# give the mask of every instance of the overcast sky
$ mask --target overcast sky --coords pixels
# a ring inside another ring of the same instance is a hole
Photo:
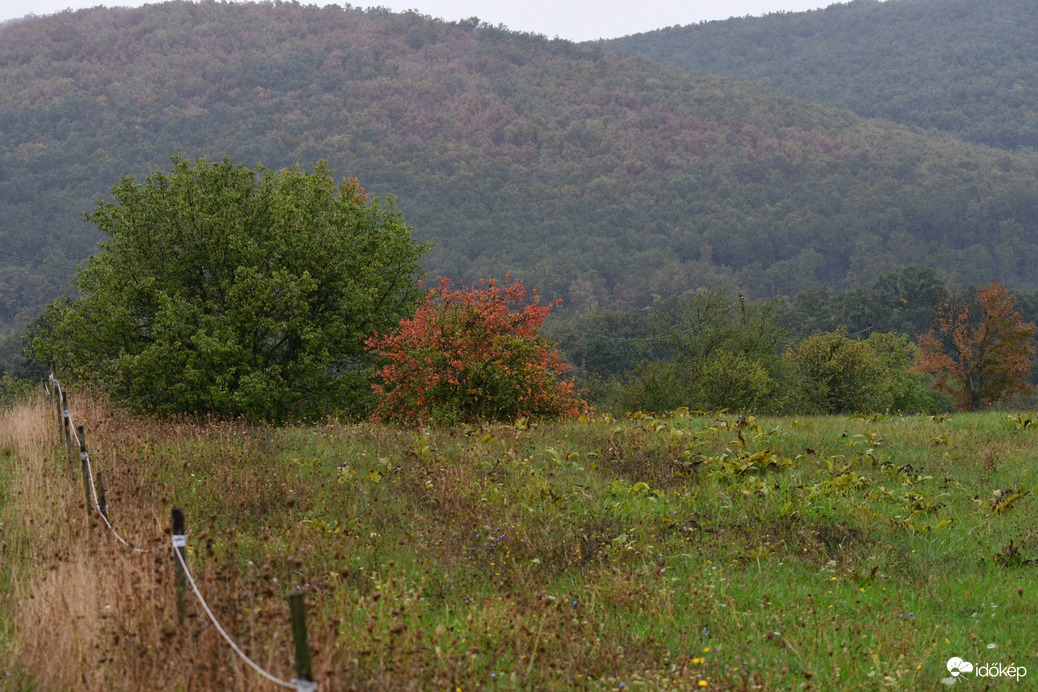
[[[784,11],[802,11],[836,4],[838,0],[381,0],[362,0],[348,3],[340,0],[337,4],[364,7],[371,5],[383,6],[395,11],[414,9],[424,14],[449,20],[463,19],[475,16],[491,24],[503,24],[512,30],[527,31],[579,41],[601,38],[611,38],[674,25],[684,25],[700,21]],[[31,14],[44,15],[64,10],[98,6],[137,6],[145,4],[145,0],[0,0],[0,22]],[[301,0],[302,4],[328,5],[330,0]]]

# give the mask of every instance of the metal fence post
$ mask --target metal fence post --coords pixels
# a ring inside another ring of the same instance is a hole
[[[184,567],[186,563],[186,537],[185,518],[182,508],[172,508],[172,536],[173,546],[176,553],[174,560],[178,618],[179,622],[183,623],[185,613],[184,596],[187,588],[186,573]]]
[[[79,453],[81,464],[86,504],[86,508],[88,519],[91,517],[93,508],[91,497],[91,475],[89,469],[87,451],[85,443],[85,435],[83,425],[76,428],[79,441]]]
[[[300,592],[289,596],[292,630],[295,647],[296,670],[300,681],[307,682],[313,682],[311,653],[308,644],[305,620],[304,594]]]

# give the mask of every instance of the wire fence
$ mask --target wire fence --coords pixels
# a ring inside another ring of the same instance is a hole
[[[212,612],[198,588],[188,568],[183,555],[178,548],[186,547],[186,536],[172,535],[173,552],[185,575],[187,582],[198,601],[213,625],[219,633],[237,655],[258,674],[273,683],[286,688],[309,692],[317,691],[317,684],[311,681],[296,679],[285,681],[274,676],[263,669],[245,654],[220,624]]]
[[[142,548],[134,545],[121,536],[110,523],[105,506],[100,500],[89,453],[85,449],[85,441],[81,439],[78,431],[70,415],[70,428],[76,444],[80,449],[80,458],[84,467],[85,477],[89,484],[92,496],[94,501],[93,506],[107,528],[120,543],[132,551],[142,553],[152,553],[153,549]]]
[[[237,656],[261,677],[276,685],[299,692],[316,692],[319,686],[312,678],[309,648],[306,642],[302,593],[289,596],[293,622],[293,635],[296,639],[296,667],[299,677],[287,681],[277,677],[262,668],[247,655],[219,622],[198,588],[186,561],[187,534],[183,527],[183,513],[175,507],[171,545],[173,551],[179,591],[181,578],[188,586],[211,623]],[[75,451],[78,447],[86,497],[88,514],[95,512],[100,516],[103,523],[121,545],[135,553],[153,553],[153,549],[139,547],[126,539],[114,528],[107,515],[107,506],[102,483],[95,483],[95,474],[86,444],[82,426],[76,426],[69,407],[67,395],[62,390],[59,380],[51,373],[46,383],[47,392],[56,399],[58,409],[62,443],[65,445],[66,457],[71,460]]]

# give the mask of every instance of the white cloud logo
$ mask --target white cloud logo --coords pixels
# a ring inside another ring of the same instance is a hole
[[[947,668],[950,674],[954,677],[956,677],[963,673],[971,673],[975,670],[973,664],[958,657],[953,657],[947,661]]]
[[[1011,664],[1007,666],[1001,663],[983,663],[975,665],[956,656],[947,661],[946,667],[951,677],[941,678],[941,683],[947,686],[953,686],[964,674],[971,673],[978,678],[991,678],[1006,677],[1013,678],[1018,681],[1027,675],[1026,667]]]

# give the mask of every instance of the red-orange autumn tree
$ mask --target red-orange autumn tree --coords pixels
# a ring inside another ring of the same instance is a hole
[[[412,424],[428,422],[445,423],[491,421],[514,421],[523,417],[559,418],[577,416],[586,406],[575,394],[573,382],[562,377],[568,367],[538,331],[553,305],[541,305],[535,290],[527,301],[527,291],[519,278],[502,286],[492,280],[454,289],[448,279],[440,279],[438,288],[430,290],[413,318],[401,321],[398,330],[390,334],[377,334],[365,343],[385,362],[375,375],[379,381],[373,388],[382,397],[374,413],[375,418]]]
[[[947,300],[938,306],[936,318],[931,330],[918,338],[916,367],[923,372],[938,374],[936,386],[955,396],[960,410],[975,411],[1016,394],[1029,394],[1034,390],[1030,381],[1036,325],[1025,321],[1015,306],[1014,296],[1003,287],[993,283],[978,292],[975,300],[965,300],[959,305]]]

